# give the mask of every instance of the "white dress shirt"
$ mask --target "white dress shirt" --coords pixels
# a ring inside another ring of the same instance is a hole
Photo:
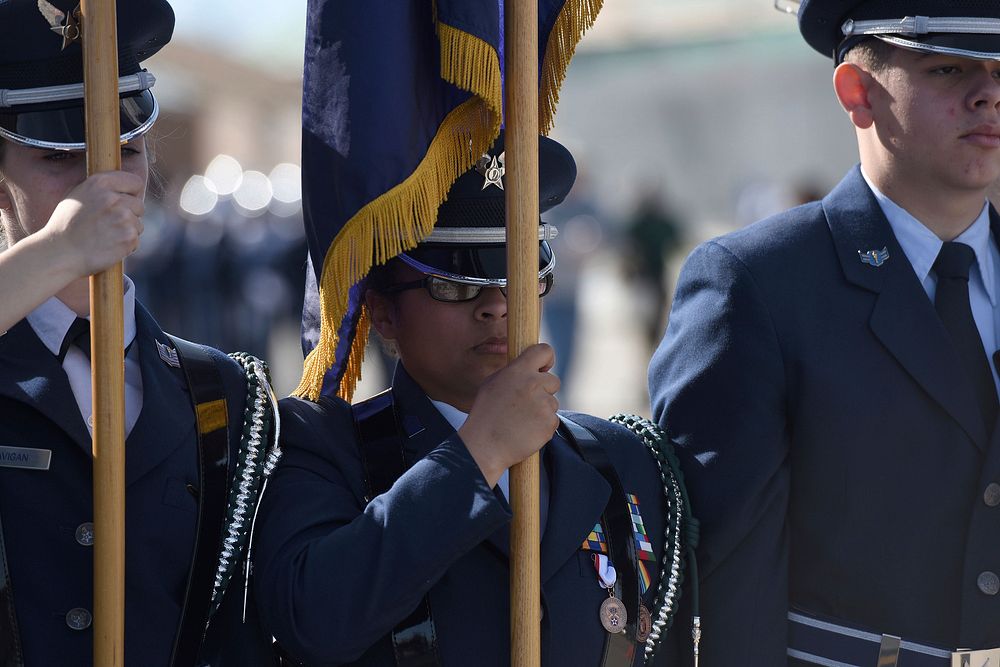
[[[969,245],[975,251],[976,261],[970,271],[969,286],[970,303],[974,319],[990,362],[994,380],[1000,394],[1000,375],[991,357],[1000,348],[1000,340],[996,337],[1000,329],[1000,311],[997,307],[997,296],[1000,291],[997,268],[1000,264],[1000,252],[991,234],[988,202],[984,202],[983,208],[976,220],[953,241]],[[918,279],[932,303],[935,299],[937,278],[932,269],[943,243],[936,234],[879,190],[862,170],[862,174],[877,200]]]
[[[57,357],[67,332],[78,315],[56,297],[51,297],[26,316],[28,322],[44,345]],[[67,376],[81,415],[89,431],[93,434],[91,368],[89,360],[82,350],[71,345],[68,349],[62,365]],[[125,431],[127,436],[137,422],[141,410],[143,396],[138,347],[133,344],[125,359]],[[127,348],[136,338],[135,299],[135,286],[126,275],[123,280],[125,285],[123,314],[124,328],[124,343]]]

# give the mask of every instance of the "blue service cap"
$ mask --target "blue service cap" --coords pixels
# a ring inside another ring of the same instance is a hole
[[[457,179],[440,207],[434,231],[414,249],[401,254],[400,259],[421,271],[475,284],[506,286],[506,248],[504,131],[501,130],[498,138],[489,152],[480,157],[475,166]],[[541,214],[562,202],[569,192],[576,178],[576,163],[566,147],[542,135],[539,139],[539,209]],[[555,228],[539,220],[539,279],[543,278],[554,270],[555,258],[548,241],[556,236]]]
[[[83,112],[83,53],[79,37],[79,4],[77,0],[0,0],[0,137],[20,144],[42,148],[68,150],[85,148],[85,128]],[[174,25],[174,13],[166,0],[122,0],[117,3],[117,25],[122,142],[145,133],[156,119],[158,108],[150,89],[155,81],[154,77],[142,69],[140,63],[160,50],[170,39]]]
[[[1000,0],[802,0],[798,9],[800,31],[807,42],[816,50],[840,63],[849,50],[865,39],[876,38],[899,47],[921,52],[938,53],[980,60],[1000,60]]]

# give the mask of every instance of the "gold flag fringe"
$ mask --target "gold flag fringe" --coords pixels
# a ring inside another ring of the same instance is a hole
[[[547,136],[553,127],[561,86],[565,78],[568,66],[575,52],[576,47],[583,35],[593,24],[603,5],[603,0],[566,0],[554,24],[547,41],[542,65],[539,89],[539,124],[541,133]]]
[[[338,340],[337,331],[347,310],[350,288],[366,276],[373,264],[382,264],[400,253],[413,248],[434,229],[438,208],[455,180],[474,165],[477,158],[487,151],[498,134],[502,109],[499,57],[490,45],[474,36],[442,23],[437,23],[441,52],[441,77],[453,84],[472,93],[473,97],[457,107],[446,116],[417,168],[403,181],[367,204],[352,217],[334,239],[324,259],[319,286],[321,328],[318,345],[305,359],[302,378],[293,395],[317,400],[322,389],[324,375],[334,363]],[[368,326],[367,315],[362,311],[337,395],[349,402],[360,376]]]

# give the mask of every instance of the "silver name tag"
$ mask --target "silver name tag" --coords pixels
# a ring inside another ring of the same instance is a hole
[[[31,469],[36,470],[48,470],[50,465],[52,450],[42,449],[0,446],[0,467]]]

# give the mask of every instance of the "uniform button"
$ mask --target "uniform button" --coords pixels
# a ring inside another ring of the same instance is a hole
[[[994,573],[990,571],[985,571],[980,574],[977,579],[977,586],[984,594],[991,595],[996,595],[1000,590],[1000,578]]]
[[[92,622],[92,615],[88,610],[81,608],[75,608],[66,613],[66,623],[69,628],[80,631],[89,628]]]
[[[83,546],[92,546],[94,542],[94,524],[91,522],[85,522],[78,526],[75,532],[76,541]]]
[[[987,506],[992,507],[997,507],[1000,503],[1000,484],[994,482],[987,485],[984,492],[984,501]]]
[[[87,419],[87,423],[91,430],[94,428],[94,419],[93,415],[90,415]]]

